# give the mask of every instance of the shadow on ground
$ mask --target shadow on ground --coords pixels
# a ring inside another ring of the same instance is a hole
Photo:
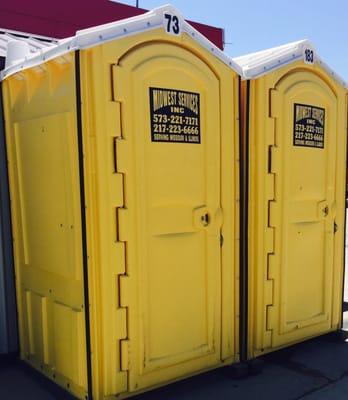
[[[341,331],[341,334],[331,334],[306,342],[261,358],[261,372],[239,379],[235,379],[233,369],[226,367],[178,382],[156,390],[134,397],[134,400],[217,400],[234,399],[253,400],[257,398],[270,400],[275,399],[289,400],[302,399],[311,400],[320,399],[348,400],[348,332]],[[26,399],[45,400],[72,400],[73,398],[20,362],[14,362],[0,367],[0,377],[1,399],[8,400]]]

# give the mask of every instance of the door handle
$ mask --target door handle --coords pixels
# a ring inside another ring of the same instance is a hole
[[[196,229],[201,230],[206,228],[212,224],[214,218],[213,218],[211,213],[208,207],[204,206],[203,206],[193,210],[193,222]]]
[[[211,220],[211,218],[208,212],[204,212],[206,213],[202,214],[200,219],[201,221],[201,223],[204,227],[208,226]]]
[[[327,204],[322,210],[323,215],[324,217],[328,216],[329,212],[329,208]]]
[[[201,206],[193,210],[193,226],[198,230],[207,230],[212,235],[217,234],[218,231],[220,231],[222,225],[223,219],[222,208],[216,208],[216,209],[205,206]]]
[[[330,213],[331,215],[331,206],[330,208],[329,203],[327,200],[323,200],[318,203],[318,215],[319,219],[324,219],[329,216]]]

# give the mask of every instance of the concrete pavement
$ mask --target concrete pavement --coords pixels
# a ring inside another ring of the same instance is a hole
[[[348,344],[342,336],[337,342],[330,334],[292,347],[283,351],[264,357],[264,363],[262,373],[242,379],[233,379],[231,373],[228,368],[220,369],[179,382],[135,397],[134,400],[218,400],[233,399],[252,400],[256,399],[279,400],[293,400],[298,399],[319,400],[323,399],[348,400]],[[72,399],[71,397],[27,368],[17,364],[0,368],[0,396],[1,400],[33,399],[37,400]]]

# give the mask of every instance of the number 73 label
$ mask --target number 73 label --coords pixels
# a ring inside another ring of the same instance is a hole
[[[163,22],[166,33],[171,34],[177,36],[181,34],[181,24],[180,19],[177,15],[167,12],[163,14]]]

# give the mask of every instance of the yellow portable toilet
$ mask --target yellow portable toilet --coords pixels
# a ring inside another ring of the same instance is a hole
[[[242,262],[241,277],[247,284],[241,294],[241,330],[246,340],[241,343],[241,358],[252,358],[324,333],[340,329],[342,317],[342,296],[344,261],[347,110],[345,84],[319,57],[313,46],[306,40],[233,59],[243,69],[242,98],[242,110],[245,117],[243,128],[243,188],[241,205],[244,236],[241,254]]]
[[[108,399],[123,398],[178,379],[239,360],[238,296],[239,248],[238,81],[237,66],[184,20],[180,13],[171,6],[164,6],[141,16],[82,31],[35,56],[28,55],[15,45],[2,77],[11,198],[20,338],[21,358],[80,398]]]

